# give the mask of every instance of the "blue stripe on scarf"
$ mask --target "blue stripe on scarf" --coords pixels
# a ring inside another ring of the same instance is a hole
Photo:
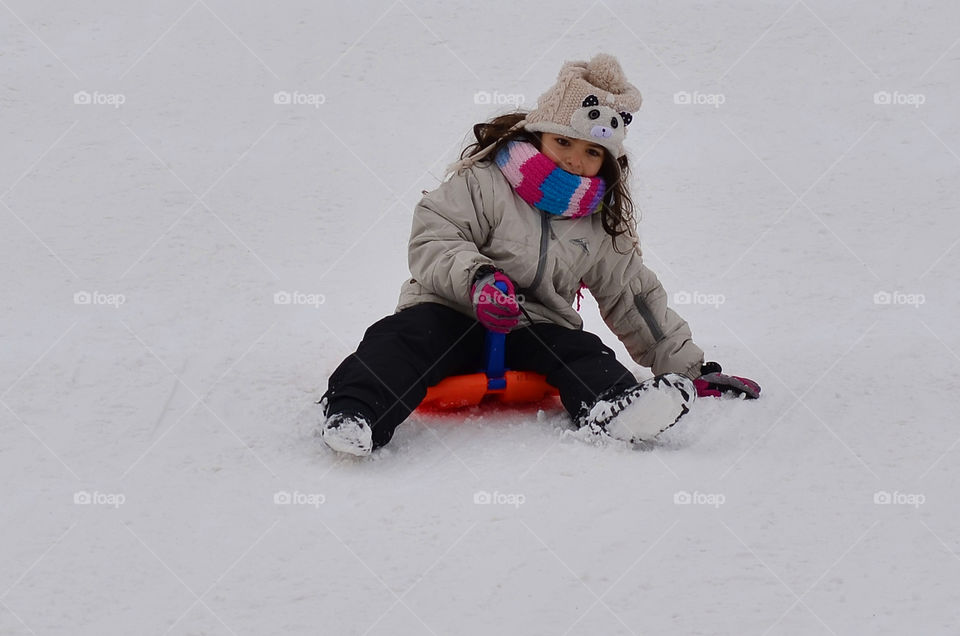
[[[540,188],[543,195],[539,207],[552,214],[559,215],[565,212],[569,206],[571,199],[581,182],[581,177],[563,170],[558,167],[550,172]]]

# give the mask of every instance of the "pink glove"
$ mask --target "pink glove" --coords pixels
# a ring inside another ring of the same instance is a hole
[[[480,268],[475,276],[475,281],[471,287],[472,302],[478,319],[487,329],[499,333],[507,333],[518,325],[521,313],[515,294],[515,288],[513,283],[504,273],[489,266],[485,266]],[[507,286],[504,293],[494,285],[499,282]]]
[[[693,381],[697,391],[698,397],[720,397],[723,392],[730,392],[739,395],[745,395],[749,400],[758,398],[761,390],[760,386],[754,381],[747,378],[723,374],[720,365],[715,362],[708,362],[702,366],[701,371],[702,375]]]

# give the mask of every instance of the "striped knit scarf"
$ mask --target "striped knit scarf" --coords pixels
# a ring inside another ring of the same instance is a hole
[[[602,177],[581,177],[563,170],[547,156],[537,150],[532,143],[520,141],[511,141],[496,154],[496,162],[501,171],[520,197],[532,206],[554,215],[572,218],[580,218],[597,212],[601,206],[606,187]]]

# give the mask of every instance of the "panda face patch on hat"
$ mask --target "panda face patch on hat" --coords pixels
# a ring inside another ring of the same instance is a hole
[[[580,108],[571,115],[570,125],[577,133],[578,137],[587,140],[592,140],[606,146],[610,144],[621,145],[626,133],[626,126],[633,120],[629,112],[617,112],[614,108],[600,103],[596,95],[590,94],[583,101]]]

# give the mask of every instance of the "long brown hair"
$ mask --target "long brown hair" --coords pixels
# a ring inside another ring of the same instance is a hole
[[[629,165],[626,155],[615,159],[610,152],[604,149],[604,159],[598,175],[604,179],[607,187],[600,212],[602,225],[606,233],[611,236],[616,250],[616,237],[625,234],[632,239],[636,237],[635,231],[634,205],[628,190]],[[465,147],[460,156],[461,159],[475,155],[492,145],[493,149],[485,153],[484,160],[492,160],[501,149],[511,141],[518,140],[530,142],[541,150],[540,134],[527,131],[523,127],[513,128],[526,117],[526,112],[515,112],[498,116],[488,121],[475,124],[472,129],[477,141]]]

